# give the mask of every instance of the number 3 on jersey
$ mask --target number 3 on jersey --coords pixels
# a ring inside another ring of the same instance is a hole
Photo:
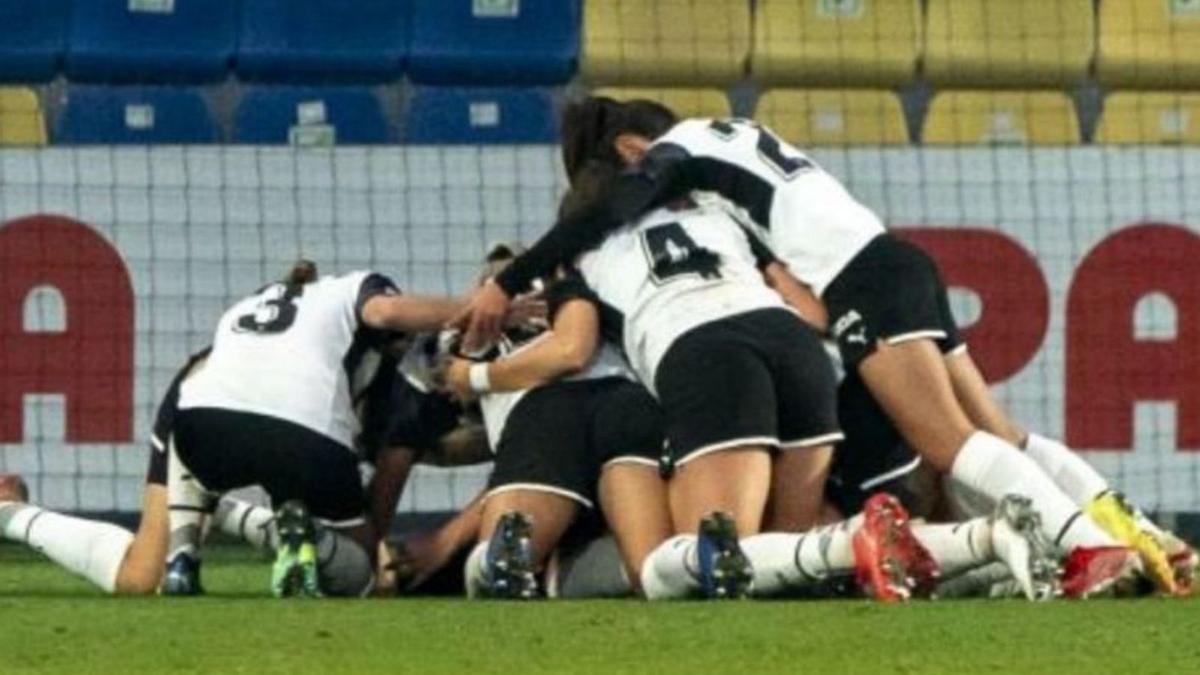
[[[813,163],[802,155],[786,155],[783,142],[769,130],[750,120],[730,119],[728,120],[713,120],[708,127],[717,137],[727,141],[737,135],[742,127],[748,127],[758,134],[757,148],[760,159],[786,180],[790,180],[803,171],[813,167]]]
[[[656,284],[665,283],[683,274],[697,274],[704,279],[716,279],[721,278],[718,255],[705,248],[698,246],[678,222],[674,222],[647,228],[641,232],[643,249],[647,256],[651,277]]]
[[[303,294],[304,289],[303,285],[274,284],[266,289],[260,294],[263,299],[253,313],[239,316],[232,329],[236,332],[253,332],[261,334],[272,334],[284,332],[294,323],[298,309],[294,301]]]

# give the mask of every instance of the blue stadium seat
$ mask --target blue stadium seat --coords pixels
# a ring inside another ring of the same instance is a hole
[[[248,89],[236,110],[234,130],[234,142],[260,144],[286,144],[290,141],[299,144],[376,144],[389,142],[388,125],[379,99],[369,88],[325,88],[265,87]]]
[[[69,30],[65,65],[67,76],[73,80],[95,82],[157,82],[162,83],[207,82],[223,79],[228,72],[235,44],[237,0],[81,0],[75,2]]]
[[[408,10],[408,0],[242,0],[241,25],[236,68],[240,77],[251,80],[295,83],[317,81],[332,81],[374,83],[394,79],[400,76],[406,49]]]
[[[418,144],[550,143],[557,140],[557,135],[553,101],[548,91],[536,89],[473,88],[469,89],[428,87],[419,87],[413,92],[404,132],[404,142]]]
[[[575,71],[579,49],[580,31],[580,9],[578,0],[414,0],[412,31],[408,73],[413,82],[429,84],[496,85],[535,85],[564,83]]]
[[[34,3],[27,0],[0,0],[0,81],[14,82],[45,81],[53,78],[59,67],[65,46],[67,19],[69,12],[69,0],[40,0]]]
[[[68,89],[63,110],[58,120],[54,142],[60,144],[188,144],[217,142],[218,138],[216,127],[207,103],[198,91],[189,88],[167,87],[121,87],[76,85]]]

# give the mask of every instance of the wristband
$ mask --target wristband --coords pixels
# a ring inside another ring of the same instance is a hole
[[[468,377],[471,390],[477,393],[488,393],[491,389],[490,375],[488,369],[490,363],[477,363],[470,366],[468,370]]]

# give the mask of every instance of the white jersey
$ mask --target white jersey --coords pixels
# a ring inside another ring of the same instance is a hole
[[[780,140],[769,130],[747,120],[686,119],[653,143],[650,152],[682,149],[690,159],[710,161],[689,161],[689,175],[744,209],[774,251],[796,277],[810,286],[818,296],[845,266],[867,243],[885,231],[882,223],[873,212],[853,198],[842,184],[794,147]]]
[[[374,331],[361,325],[359,317],[360,303],[375,292],[395,292],[395,287],[383,276],[357,271],[343,276],[326,277],[302,286],[273,285],[236,303],[220,318],[206,366],[182,384],[179,408],[217,408],[270,416],[299,424],[351,448],[360,424],[352,406],[356,397],[369,383],[379,363],[379,355],[365,340]]]
[[[654,392],[654,377],[658,364],[676,339],[696,327],[731,316],[765,308],[787,308],[780,297],[764,284],[744,228],[730,215],[723,200],[708,198],[679,210],[660,208],[610,234],[599,248],[584,254],[576,263],[585,280],[613,316],[620,319],[624,350],[636,374],[647,388]]]

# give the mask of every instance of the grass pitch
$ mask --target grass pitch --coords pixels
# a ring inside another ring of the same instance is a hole
[[[386,673],[690,673],[901,673],[1179,673],[1200,670],[1200,602],[1172,600],[1062,602],[1040,606],[1014,601],[965,601],[886,606],[857,601],[646,604],[634,601],[563,601],[520,604],[443,599],[278,601],[266,596],[269,565],[236,548],[211,552],[205,570],[207,598],[109,598],[22,548],[0,544],[0,674],[47,673]]]

